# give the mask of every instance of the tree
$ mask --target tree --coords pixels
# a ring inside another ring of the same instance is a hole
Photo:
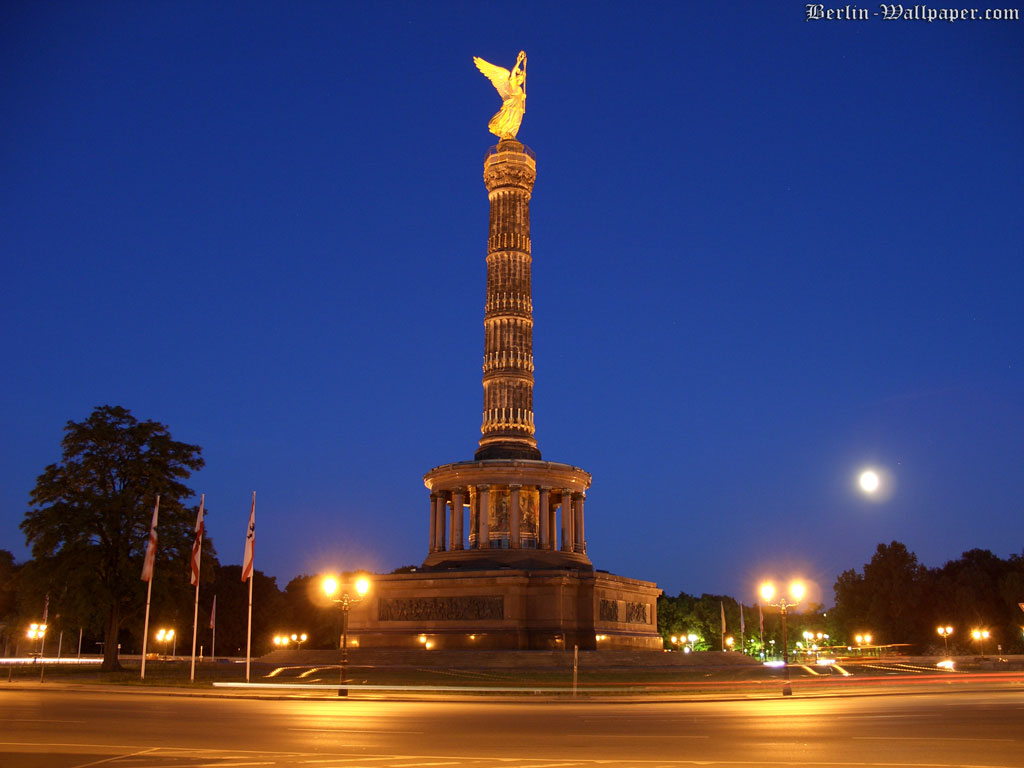
[[[145,590],[139,576],[155,498],[160,495],[159,542],[154,592],[166,587],[171,571],[160,563],[174,563],[184,568],[190,553],[195,510],[183,504],[194,493],[182,482],[204,465],[200,447],[172,440],[167,426],[154,421],[139,421],[121,406],[99,406],[82,422],[70,421],[65,425],[61,461],[45,468],[30,495],[30,507],[21,525],[36,560],[47,559],[51,580],[68,586],[67,592],[84,595],[103,613],[104,670],[119,670],[117,654],[120,629],[142,607]]]
[[[217,646],[220,655],[245,655],[247,643],[249,583],[241,581],[241,565],[224,565],[217,569],[213,590],[217,597]],[[274,634],[294,630],[286,623],[288,618],[283,611],[284,604],[275,578],[257,569],[253,569],[252,656],[258,657],[272,650],[272,638]]]
[[[879,544],[869,563],[864,565],[862,575],[853,570],[844,571],[837,580],[835,586],[837,624],[849,635],[857,631],[870,631],[875,643],[920,643],[929,639],[924,628],[928,613],[925,604],[927,571],[918,561],[916,555],[900,542],[894,541],[889,544]]]

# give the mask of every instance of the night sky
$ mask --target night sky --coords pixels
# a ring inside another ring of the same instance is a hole
[[[201,445],[207,464],[189,483],[207,499],[208,525],[222,563],[240,563],[252,490],[257,492],[256,566],[284,583],[299,573],[419,564],[427,554],[429,509],[422,473],[439,464],[471,459],[479,438],[488,198],[481,177],[488,121],[501,102],[471,57],[511,67],[521,47],[528,53],[526,115],[519,136],[539,157],[532,211],[537,437],[545,459],[579,465],[595,477],[586,503],[588,552],[596,567],[656,582],[669,593],[724,593],[752,602],[761,576],[800,574],[819,587],[811,596],[829,604],[836,573],[865,564],[880,541],[902,540],[929,567],[982,547],[1003,557],[1024,551],[1024,22],[805,21],[803,3],[24,2],[0,8],[0,227],[2,250],[0,365],[0,547],[29,557],[19,528],[36,475],[59,458],[62,427],[107,403],[165,423],[176,439]],[[854,488],[857,472],[870,464],[887,475],[885,500],[870,500]]]

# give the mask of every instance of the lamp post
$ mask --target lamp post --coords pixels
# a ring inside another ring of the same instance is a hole
[[[938,634],[941,636],[944,642],[944,652],[948,657],[948,638],[953,632],[953,628],[950,626],[939,626],[937,629]]]
[[[163,646],[164,655],[166,658],[166,647],[168,642],[174,641],[174,649],[176,650],[175,629],[159,629],[156,635],[156,640],[164,645]],[[172,656],[174,655],[174,651],[172,651]]]
[[[37,656],[41,658],[43,651],[43,644],[45,635],[47,628],[47,624],[31,623],[27,632],[27,637],[32,640],[39,639],[39,650]]]
[[[290,637],[291,641],[297,643],[299,651],[301,649],[301,645],[308,639],[308,635],[305,633],[293,633]]]
[[[787,610],[798,605],[805,592],[804,585],[797,580],[790,583],[790,592],[793,602],[788,602],[785,596],[780,596],[777,602],[773,603],[772,599],[775,595],[775,586],[769,582],[762,584],[760,592],[762,597],[768,605],[780,608],[783,634],[783,658],[784,678],[783,695],[792,695],[789,679],[787,623]]]
[[[327,576],[322,583],[323,591],[330,600],[341,607],[342,615],[342,656],[341,663],[339,696],[347,696],[347,690],[344,686],[347,678],[348,659],[347,654],[347,634],[349,610],[351,605],[360,602],[369,589],[369,581],[365,578],[359,578],[355,583],[355,590],[358,596],[354,597],[346,589],[342,589],[339,597],[335,597],[341,587],[337,579]]]
[[[974,629],[971,633],[972,639],[979,643],[980,645],[982,655],[984,656],[985,652],[985,642],[990,636],[990,632],[986,629]]]
[[[857,634],[855,637],[855,641],[858,647],[859,654],[863,656],[864,645],[870,646],[872,639],[872,634]]]

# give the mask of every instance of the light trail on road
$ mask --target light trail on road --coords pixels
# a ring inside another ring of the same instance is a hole
[[[232,768],[250,765],[385,768],[442,765],[464,768],[594,768],[607,765],[639,768],[690,766],[744,766],[944,768],[968,765],[989,768],[1024,768],[1024,693],[1020,687],[955,693],[842,697],[800,697],[727,701],[664,701],[636,703],[568,700],[479,700],[386,701],[355,698],[251,698],[154,693],[74,691],[40,687],[0,690],[0,764],[6,768]]]

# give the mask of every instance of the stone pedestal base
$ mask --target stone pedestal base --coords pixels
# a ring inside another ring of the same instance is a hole
[[[625,648],[662,650],[662,641],[657,632],[656,605],[660,590],[652,583],[586,570],[505,570],[421,572],[374,577],[372,593],[350,610],[349,639],[356,647],[379,648],[442,649],[519,650],[570,649],[577,644],[581,650],[621,649]]]

